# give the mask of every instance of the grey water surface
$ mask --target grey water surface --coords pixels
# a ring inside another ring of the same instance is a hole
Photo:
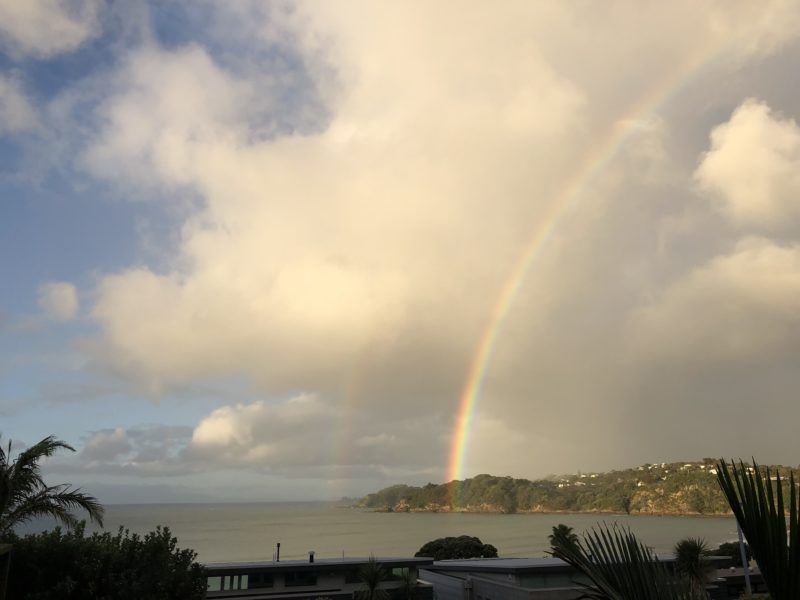
[[[273,560],[276,542],[281,542],[281,559],[303,559],[311,549],[317,557],[364,556],[412,556],[425,542],[440,537],[466,534],[476,536],[497,547],[500,555],[507,557],[541,557],[549,547],[547,537],[553,525],[565,522],[579,533],[601,521],[629,526],[640,539],[657,552],[668,552],[677,540],[687,536],[702,537],[712,546],[736,538],[735,521],[731,518],[563,514],[512,514],[382,513],[324,503],[192,504],[107,505],[104,529],[115,533],[120,525],[142,535],[159,525],[168,526],[179,541],[179,546],[193,548],[202,562],[262,560]],[[38,522],[28,526],[27,532],[53,527],[50,523]],[[90,524],[88,531],[98,530]]]

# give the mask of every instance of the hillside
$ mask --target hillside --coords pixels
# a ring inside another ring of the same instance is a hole
[[[730,515],[729,508],[718,487],[715,460],[705,459],[701,462],[645,464],[636,468],[602,473],[582,473],[532,481],[525,479],[484,475],[447,484],[428,484],[422,487],[395,485],[365,496],[358,504],[363,507],[396,512],[498,512],[502,513],[543,512],[580,512],[685,515]],[[777,467],[786,476],[792,470],[797,478],[799,472],[785,467]]]

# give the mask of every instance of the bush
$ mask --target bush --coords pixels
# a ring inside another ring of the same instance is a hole
[[[206,578],[204,567],[195,562],[196,554],[193,550],[177,548],[177,541],[168,528],[158,528],[142,537],[121,528],[115,536],[107,532],[84,537],[85,524],[81,523],[74,531],[64,533],[58,526],[52,531],[20,537],[13,536],[6,541],[13,543],[7,597],[16,599],[45,600],[166,600],[170,599],[191,600],[205,598]]]
[[[420,557],[431,557],[435,560],[479,558],[492,558],[497,557],[497,550],[493,545],[487,544],[483,544],[479,538],[463,535],[458,537],[450,537],[440,538],[429,542],[422,546],[415,556]]]

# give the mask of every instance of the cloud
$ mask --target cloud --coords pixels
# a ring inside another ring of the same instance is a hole
[[[384,468],[405,469],[413,473],[427,467],[430,450],[442,451],[436,438],[431,439],[431,427],[421,423],[418,417],[399,418],[389,426],[379,417],[337,411],[332,403],[323,401],[315,395],[300,395],[281,402],[258,401],[221,407],[202,419],[193,431],[191,442],[182,457],[191,462],[199,461],[218,466],[234,466],[276,471],[299,469],[300,473],[319,467],[347,469],[380,465]],[[350,453],[350,443],[369,452]],[[373,433],[375,426],[388,426],[391,430]]]
[[[767,106],[794,106],[792,86],[769,75],[796,61],[797,9],[786,3],[659,4],[637,12],[622,4],[597,7],[522,2],[505,11],[456,3],[297,5],[285,10],[248,2],[214,5],[213,33],[188,31],[161,47],[154,36],[120,51],[120,61],[47,104],[47,119],[73,113],[74,131],[57,141],[79,170],[131,200],[156,202],[171,218],[155,260],[139,260],[97,275],[88,312],[98,333],[80,346],[97,370],[133,395],[158,396],[163,403],[196,396],[205,385],[229,391],[211,402],[207,393],[193,406],[212,406],[180,433],[144,443],[144,428],[103,429],[82,459],[84,471],[135,476],[194,476],[221,471],[289,480],[441,480],[449,457],[455,413],[476,352],[503,292],[515,293],[492,347],[475,413],[465,469],[525,476],[622,466],[632,461],[704,456],[753,445],[779,457],[789,446],[729,433],[760,391],[769,389],[771,408],[789,409],[797,382],[792,378],[797,221],[793,206],[796,125]],[[523,280],[509,280],[521,254],[536,246]],[[756,88],[770,102],[746,101]]]
[[[59,321],[68,321],[74,319],[77,315],[79,308],[79,302],[76,288],[73,284],[66,282],[51,282],[41,285],[39,289],[38,303],[47,318]]]
[[[766,103],[751,99],[746,101],[736,109],[729,121],[715,128],[711,135],[711,148],[704,156],[695,174],[696,179],[701,188],[718,200],[721,208],[732,221],[741,226],[756,226],[774,229],[786,226],[789,221],[796,223],[800,210],[800,130],[794,120],[774,114]]]
[[[0,75],[0,133],[13,133],[27,131],[35,128],[37,124],[37,117],[35,111],[25,95],[19,82],[13,79]]]
[[[693,270],[671,284],[650,304],[637,311],[633,316],[631,327],[633,338],[638,341],[637,350],[646,354],[695,363],[728,361],[752,364],[774,356],[800,350],[796,334],[800,323],[800,245],[780,246],[764,238],[746,238],[738,243],[730,254],[715,257],[707,264]]]
[[[32,0],[21,2],[14,0],[0,0],[0,41],[4,42],[12,52],[43,58],[74,50],[98,32],[98,14],[101,3],[97,0],[79,0],[75,1],[57,0]]]
[[[355,413],[348,414],[337,411],[334,405],[307,394],[270,402],[263,400],[223,406],[212,411],[198,421],[194,427],[147,425],[126,428],[121,426],[92,432],[85,440],[78,456],[57,461],[51,468],[62,472],[140,477],[186,476],[235,470],[293,478],[369,479],[383,483],[393,476],[420,479],[439,473],[439,469],[430,465],[430,451],[441,453],[443,439],[434,433],[440,425],[431,417],[397,419],[386,431],[370,434],[381,421]],[[360,450],[353,453],[351,443]]]
[[[482,46],[467,47],[461,69],[443,60],[420,72],[421,47],[389,76],[372,62],[381,51],[394,61],[395,46],[387,42],[367,54],[359,38],[357,47],[334,46],[345,53],[343,70],[363,67],[358,81],[329,100],[340,109],[324,131],[314,135],[281,135],[261,140],[250,135],[271,105],[271,90],[259,91],[222,69],[199,47],[170,52],[147,50],[133,56],[117,81],[116,91],[102,109],[102,130],[84,158],[94,174],[167,186],[190,186],[205,198],[205,205],[184,223],[177,258],[161,273],[145,268],[107,276],[101,281],[92,313],[104,331],[98,354],[116,370],[156,391],[188,383],[194,378],[244,372],[271,391],[327,386],[364,360],[397,361],[420,331],[438,329],[437,339],[420,346],[423,353],[464,352],[463,338],[475,334],[462,324],[483,312],[503,274],[494,269],[495,256],[512,256],[523,232],[507,233],[505,216],[488,231],[480,217],[489,202],[503,202],[509,218],[530,210],[525,184],[545,172],[556,155],[543,147],[575,126],[583,98],[569,82],[559,78],[535,52],[525,53],[526,41],[516,38],[487,57]],[[465,43],[461,34],[440,40],[438,31],[424,31],[427,43],[453,43],[452,52]],[[514,65],[515,74],[508,78],[495,68],[500,57]],[[527,143],[543,164],[519,155]],[[489,257],[473,244],[500,245]],[[448,105],[456,92],[462,99],[456,112]],[[438,265],[447,265],[449,275],[443,278]]]
[[[82,452],[82,459],[93,461],[110,461],[122,455],[128,454],[133,448],[124,428],[119,427],[111,431],[103,431],[95,433],[84,445]]]

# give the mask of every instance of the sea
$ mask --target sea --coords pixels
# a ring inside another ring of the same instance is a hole
[[[412,556],[425,542],[444,536],[472,535],[495,546],[502,557],[542,557],[549,548],[548,537],[554,524],[565,523],[580,533],[601,522],[629,527],[639,539],[658,553],[668,553],[678,540],[689,536],[703,538],[712,548],[722,542],[736,540],[736,524],[734,518],[568,514],[386,513],[322,502],[293,503],[107,505],[104,529],[115,533],[120,526],[136,533],[145,534],[159,525],[168,527],[177,538],[179,547],[194,549],[202,563],[274,560],[277,542],[281,544],[280,559],[306,559],[310,550],[319,558],[352,557],[395,557]],[[18,533],[39,531],[53,527],[51,522],[36,521]],[[97,527],[89,525],[87,531],[97,531]]]

